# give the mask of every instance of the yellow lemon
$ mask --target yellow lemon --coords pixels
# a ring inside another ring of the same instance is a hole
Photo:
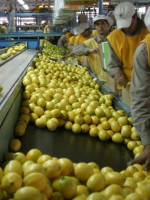
[[[27,167],[29,168],[24,169],[24,176],[28,175],[29,173],[38,172],[45,174],[46,171],[43,166],[37,163],[32,163],[34,164],[31,164]]]
[[[93,168],[86,163],[79,163],[75,165],[74,168],[74,173],[77,178],[81,181],[87,181],[88,178],[94,173]]]
[[[17,153],[13,153],[12,157],[13,159],[19,161],[22,165],[26,160],[26,159],[25,155],[21,152],[15,152]]]
[[[105,177],[100,173],[96,173],[98,174],[94,174],[89,177],[86,184],[90,191],[94,192],[98,192],[100,191],[106,186],[106,182]]]
[[[5,174],[2,179],[1,181],[1,185],[2,187],[7,193],[12,194],[16,192],[20,187],[21,189],[22,183],[22,178],[18,173],[14,172],[10,172],[6,174]]]
[[[105,200],[105,196],[104,198],[103,194],[99,193],[100,192],[96,192],[91,194],[87,197],[87,200]]]
[[[40,191],[44,190],[44,189],[48,183],[48,180],[44,174],[39,172],[34,172],[30,173],[24,177],[23,182],[25,186],[32,186],[36,188]]]
[[[126,200],[146,200],[146,198],[141,194],[139,194],[134,192],[129,194],[128,194],[125,199]]]
[[[22,175],[23,172],[21,163],[19,161],[15,160],[12,160],[8,162],[4,169],[4,174],[6,174],[10,172],[15,172],[19,174],[20,175]]]
[[[9,147],[12,152],[16,152],[20,150],[21,146],[21,141],[18,139],[12,139],[10,142]]]
[[[110,167],[106,167],[108,166],[104,167],[101,169],[101,172],[104,176],[108,174],[107,173],[115,171]]]
[[[79,195],[83,194],[87,196],[90,194],[88,188],[84,185],[77,185],[77,195]]]
[[[36,162],[38,159],[42,154],[42,152],[38,149],[32,149],[28,151],[26,155],[26,159],[28,160],[32,160],[32,161]]]
[[[49,160],[53,159],[52,158],[50,155],[44,154],[42,155],[37,159],[37,163],[41,165],[46,161]]]
[[[18,189],[14,195],[15,200],[27,200],[32,199],[37,200],[41,200],[41,194],[39,190],[34,187],[29,186],[25,186],[23,187],[19,189]]]
[[[116,143],[122,143],[123,142],[123,138],[121,134],[119,133],[115,133],[112,137],[112,141]]]
[[[114,172],[108,172],[105,176],[106,181],[107,185],[113,184],[117,184],[121,186],[124,184],[124,175],[118,172],[112,171]]]
[[[111,196],[116,194],[117,195],[123,195],[123,191],[120,185],[114,184],[112,184],[107,187],[106,188],[104,191],[104,197],[107,199],[109,199]]]
[[[58,160],[59,165],[60,163],[61,169],[61,175],[66,176],[68,176],[72,174],[74,169],[73,164],[71,160],[67,158],[61,158],[59,159]]]
[[[60,176],[61,172],[61,166],[58,162],[57,160],[48,160],[44,162],[43,165],[43,166],[46,170],[46,176],[49,178],[55,178]]]

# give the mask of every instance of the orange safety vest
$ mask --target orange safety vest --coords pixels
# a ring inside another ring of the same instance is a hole
[[[132,74],[133,68],[133,57],[136,49],[139,44],[145,37],[148,32],[147,28],[145,26],[141,31],[141,32],[133,36],[131,36],[125,35],[121,29],[117,29],[113,31],[113,32],[109,34],[107,38],[111,46],[119,59],[123,64],[123,71],[126,77],[127,81],[131,81]]]
[[[142,43],[146,43],[147,47],[148,57],[148,63],[150,67],[150,33],[148,34],[147,34],[144,40],[140,42]]]

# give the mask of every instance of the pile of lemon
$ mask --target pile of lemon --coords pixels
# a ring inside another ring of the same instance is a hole
[[[24,136],[27,125],[29,121],[35,123],[36,126],[40,128],[47,128],[51,131],[55,131],[59,127],[65,127],[66,130],[71,130],[78,135],[81,132],[89,135],[93,137],[97,137],[103,141],[112,140],[113,142],[120,143],[124,142],[127,146],[128,149],[133,151],[135,157],[139,156],[143,151],[143,145],[142,145],[138,134],[136,130],[132,125],[132,119],[126,115],[123,110],[115,110],[112,105],[113,96],[110,94],[103,95],[100,91],[100,87],[92,78],[87,68],[79,65],[75,66],[64,64],[49,60],[47,56],[44,54],[39,53],[37,58],[34,59],[35,67],[31,66],[28,69],[26,74],[23,79],[24,90],[23,93],[23,99],[20,110],[20,115],[15,130],[15,136]]]
[[[69,199],[76,200],[142,200],[148,200],[150,197],[150,176],[148,172],[144,171],[142,166],[138,164],[135,164],[132,166],[127,167],[127,169],[120,172],[116,172],[110,167],[104,167],[100,169],[98,165],[93,162],[87,163],[83,162],[77,163],[73,163],[70,159],[66,158],[59,158],[53,157],[49,155],[43,154],[40,150],[36,149],[30,149],[25,156],[22,152],[13,153],[9,153],[6,158],[6,161],[0,169],[0,199],[3,200],[7,199],[12,200],[65,200]]]
[[[16,45],[12,47],[9,47],[6,52],[6,53],[1,54],[0,58],[2,59],[0,60],[5,60],[11,56],[11,55],[15,55],[20,51],[21,51],[26,48],[26,44],[25,43],[21,43],[21,44]]]

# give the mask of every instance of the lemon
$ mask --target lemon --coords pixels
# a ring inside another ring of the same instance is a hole
[[[21,141],[18,139],[12,139],[10,142],[9,147],[12,152],[16,152],[20,150],[21,146]]]
[[[105,130],[100,130],[98,134],[99,139],[102,141],[110,140],[109,139],[110,137],[107,131]]]
[[[121,134],[119,133],[115,133],[112,137],[112,141],[116,143],[122,143],[123,142],[123,138]]]
[[[44,162],[42,166],[46,169],[46,176],[49,178],[55,178],[60,176],[61,172],[61,166],[57,160],[48,160]]]
[[[87,181],[88,178],[94,173],[93,168],[86,163],[79,163],[75,165],[74,168],[74,173],[77,178],[81,181]]]
[[[40,128],[45,128],[47,124],[47,122],[46,118],[43,118],[41,117],[35,120],[35,122],[36,126]]]
[[[38,164],[42,165],[45,161],[53,159],[52,158],[50,155],[44,154],[40,156],[37,161]]]
[[[65,125],[65,129],[68,130],[72,130],[72,122],[70,121],[66,121]]]
[[[15,135],[18,136],[23,136],[25,133],[25,129],[26,127],[25,126],[21,124],[17,124],[15,128]]]
[[[81,194],[76,196],[71,200],[87,200],[87,195],[83,194]]]
[[[39,172],[45,174],[46,171],[43,166],[37,163],[32,163],[34,164],[31,164],[27,167],[29,168],[24,169],[24,176],[28,175],[30,173],[35,172]]]
[[[41,200],[41,194],[39,190],[34,187],[29,186],[25,186],[23,187],[19,189],[18,189],[14,195],[15,200],[27,200],[32,199],[37,200]]]
[[[72,125],[72,131],[77,134],[81,132],[81,126],[79,124],[75,123]]]
[[[35,106],[34,110],[33,110],[35,114],[39,115],[37,116],[42,116],[44,113],[44,109],[43,108],[39,106]]]
[[[127,177],[124,183],[125,188],[126,187],[129,187],[133,189],[134,190],[137,186],[136,180],[132,177]]]
[[[134,191],[132,188],[128,187],[123,187],[123,197],[125,197],[129,194],[134,192]]]
[[[64,200],[64,199],[61,193],[59,192],[53,192],[50,198],[50,200]]]
[[[73,164],[71,160],[67,158],[61,158],[59,159],[58,160],[59,165],[60,163],[61,169],[61,175],[66,176],[68,176],[72,174],[74,169]]]
[[[28,160],[26,161],[22,164],[22,167],[23,171],[27,168],[29,168],[27,167],[34,163],[32,160]]]
[[[51,196],[53,192],[53,189],[51,185],[49,184],[47,184],[44,189],[43,191],[42,189],[42,194],[43,194],[49,199]]]
[[[114,172],[108,172],[105,176],[107,186],[108,185],[113,184],[117,184],[121,186],[124,184],[124,175],[118,172],[112,171]]]
[[[0,168],[0,182],[1,180],[4,175],[4,173],[1,167]]]
[[[86,133],[88,133],[90,128],[88,124],[82,124],[81,127],[81,132]]]
[[[138,171],[133,174],[133,178],[138,182],[139,182],[145,179],[146,175],[144,172],[145,171]]]
[[[36,188],[40,191],[44,190],[44,189],[46,186],[48,182],[47,180],[48,180],[44,174],[39,172],[34,172],[30,173],[24,177],[23,182],[25,186],[32,186]]]
[[[90,194],[88,188],[84,185],[77,185],[77,195],[79,195],[83,194],[87,196]]]
[[[5,174],[2,179],[1,181],[1,185],[4,190],[8,193],[11,194],[15,193],[20,187],[21,189],[22,183],[22,179],[20,175],[18,173],[14,172],[10,172],[6,174]]]
[[[106,167],[108,166],[104,167],[101,169],[101,172],[104,176],[108,174],[107,173],[115,171],[110,167]]]
[[[137,145],[135,141],[130,141],[127,143],[127,147],[129,150],[133,150]]]
[[[59,180],[59,191],[65,199],[72,199],[75,195],[76,197],[77,191],[77,186],[74,180],[72,179],[68,176],[62,176]]]
[[[32,160],[32,161],[36,162],[38,159],[42,154],[42,152],[38,149],[32,149],[28,151],[26,155],[26,159],[28,160]]]
[[[100,173],[95,174],[91,175],[87,181],[87,187],[88,187],[90,191],[94,192],[98,192],[102,190],[106,185],[106,181],[104,176]]]
[[[99,132],[99,130],[94,124],[93,127],[90,127],[89,135],[93,137],[97,137]]]
[[[51,131],[57,130],[55,129],[59,126],[59,122],[57,118],[52,118],[48,120],[47,123],[47,128]]]
[[[150,195],[150,189],[149,191],[150,183],[149,181],[146,181],[142,183],[144,184],[141,186],[136,187],[135,192],[139,194],[140,195],[144,195],[142,196],[148,199],[149,199]]]
[[[121,128],[119,123],[117,122],[119,121],[114,121],[111,123],[111,127],[112,131],[117,132],[119,132]]]
[[[125,199],[126,200],[146,200],[146,198],[141,194],[139,194],[134,192],[129,194],[128,194]]]
[[[22,166],[19,161],[15,160],[12,160],[8,162],[4,169],[4,174],[6,174],[10,172],[15,172],[19,174],[19,175],[23,175],[21,174],[23,173]]]
[[[120,185],[114,184],[112,184],[108,186],[104,191],[104,197],[107,199],[109,199],[111,196],[116,194],[117,195],[122,195],[123,193],[123,191]]]
[[[85,200],[105,200],[105,197],[103,196],[104,195],[98,192],[96,192],[91,194],[87,197],[87,199]]]
[[[124,200],[124,197],[121,195],[113,195],[107,200]]]
[[[84,115],[83,118],[84,123],[86,124],[90,124],[92,120],[90,115]]]
[[[22,165],[26,160],[26,159],[25,155],[21,152],[15,152],[17,153],[13,153],[12,157],[13,159],[19,161]]]

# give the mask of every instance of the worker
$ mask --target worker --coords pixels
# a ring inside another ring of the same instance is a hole
[[[96,74],[101,81],[105,82],[106,80],[106,74],[104,70],[102,68],[99,49],[99,45],[102,41],[103,42],[107,41],[107,37],[109,33],[109,28],[112,24],[111,25],[112,21],[109,19],[111,18],[104,15],[99,15],[95,17],[93,21],[94,21],[95,30],[99,33],[98,34],[95,38],[92,38],[83,42],[83,43],[78,46],[76,46],[73,48],[73,52],[77,55],[84,55],[88,56],[88,61],[91,68],[94,73],[96,73]]]
[[[77,35],[75,38],[74,45],[75,47],[81,44],[85,41],[91,38],[92,37],[91,33],[92,34],[89,24],[85,23],[81,23],[76,29]],[[64,56],[62,59],[64,59],[64,60],[70,57],[75,55],[74,51],[73,51],[69,54]],[[83,56],[78,58],[80,62],[83,62]]]
[[[73,28],[72,27],[71,32],[73,35],[69,38],[68,47],[69,50],[72,51],[74,46],[75,46],[75,39],[78,34],[77,27],[75,28]]]
[[[40,9],[39,5],[37,5],[33,8],[32,12],[35,13],[39,13]]]
[[[53,28],[50,24],[49,26],[48,24],[45,20],[40,23],[43,25],[44,25],[44,31],[42,32],[47,33],[52,33],[53,32]],[[45,37],[45,39],[52,43],[53,43],[54,39],[54,36],[49,36],[51,37]]]
[[[141,19],[137,17],[137,14],[134,5],[130,2],[121,2],[123,3],[119,3],[114,12],[117,25],[117,29],[113,31],[109,34],[107,38],[109,43],[109,53],[108,70],[111,76],[114,77],[115,81],[117,84],[118,89],[121,89],[123,85],[127,84],[126,83],[131,81],[132,72],[133,68],[133,56],[138,45],[144,38],[148,31],[144,24],[144,23]]]
[[[8,28],[9,24],[8,21],[4,21],[1,27],[1,30],[2,34],[8,34]]]
[[[65,55],[66,53],[66,48],[69,42],[69,38],[73,35],[72,34],[67,28],[65,28],[62,30],[63,34],[58,41],[57,45],[62,49],[62,54]]]
[[[128,165],[131,165],[135,163],[139,163],[144,164],[145,162],[145,167],[144,165],[145,170],[149,170],[150,164],[150,34],[149,33],[136,49],[134,56],[133,63],[133,70],[131,86],[130,92],[131,96],[131,113],[133,121],[133,124],[135,127],[140,136],[142,144],[143,144],[144,148],[144,150],[142,154],[133,160],[128,163]],[[149,7],[146,14],[144,19],[145,23],[146,26],[149,32],[150,32],[150,11],[150,7]]]

